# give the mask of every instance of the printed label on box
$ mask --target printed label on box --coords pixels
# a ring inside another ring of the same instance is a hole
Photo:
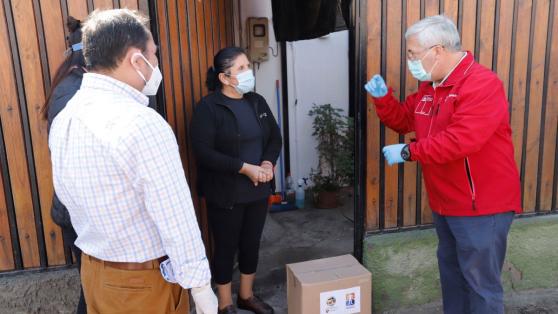
[[[360,308],[361,304],[360,286],[351,288],[320,293],[320,314],[348,314],[357,313],[361,312]]]

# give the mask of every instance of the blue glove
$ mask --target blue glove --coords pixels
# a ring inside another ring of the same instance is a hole
[[[388,89],[385,83],[385,82],[381,76],[377,74],[365,85],[365,89],[374,97],[382,97],[386,95],[388,91]]]
[[[394,164],[404,162],[405,160],[401,157],[401,152],[406,145],[407,144],[397,144],[393,145],[385,146],[382,150],[382,151],[390,166]]]

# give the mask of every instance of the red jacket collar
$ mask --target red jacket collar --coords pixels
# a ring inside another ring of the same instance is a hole
[[[474,57],[470,51],[466,51],[467,55],[465,57],[457,66],[447,78],[440,86],[444,87],[453,85],[460,81],[470,69],[475,62]]]

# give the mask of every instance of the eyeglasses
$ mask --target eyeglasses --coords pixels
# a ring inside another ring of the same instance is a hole
[[[415,61],[417,58],[419,56],[425,52],[430,50],[434,48],[435,47],[440,46],[438,47],[444,48],[444,46],[438,45],[434,45],[430,47],[423,50],[423,51],[416,53],[413,54],[409,52],[407,54],[408,59],[412,61]]]
[[[236,76],[248,70],[252,70],[252,65],[250,64],[249,63],[246,67],[242,66],[237,70],[241,71],[240,73],[236,74],[229,73],[223,72],[224,75],[229,76]]]

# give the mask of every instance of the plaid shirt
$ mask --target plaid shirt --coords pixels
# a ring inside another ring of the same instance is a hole
[[[81,88],[54,120],[51,128],[49,141],[53,170],[53,180],[56,193],[69,210],[72,223],[78,235],[75,244],[85,253],[106,261],[125,262],[144,262],[166,255],[170,258],[177,282],[185,288],[198,287],[209,283],[211,276],[192,201],[179,154],[175,135],[166,121],[155,111],[147,107],[149,98],[127,84],[104,75],[88,73],[84,75]]]

